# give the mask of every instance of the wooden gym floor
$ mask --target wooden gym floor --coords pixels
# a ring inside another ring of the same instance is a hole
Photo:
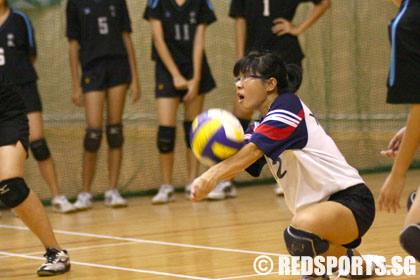
[[[224,201],[193,203],[186,200],[182,194],[177,194],[176,202],[166,205],[154,206],[150,204],[151,197],[145,197],[129,199],[129,207],[122,209],[107,209],[102,202],[95,202],[92,210],[68,215],[56,214],[47,209],[58,239],[64,248],[68,249],[72,260],[72,269],[70,273],[54,277],[53,279],[102,279],[251,279],[300,279],[300,276],[280,276],[275,273],[267,276],[256,275],[253,268],[254,259],[262,254],[269,255],[275,261],[277,256],[287,254],[282,235],[291,218],[283,198],[274,196],[272,186],[256,186],[239,189],[237,198]],[[0,279],[37,279],[36,270],[43,261],[43,249],[38,240],[23,226],[22,222],[8,211],[2,211],[0,222]],[[373,226],[365,236],[362,244],[359,248],[362,254],[372,254],[385,256],[388,261],[395,255],[406,256],[398,244],[398,237],[406,211],[405,207],[396,214],[388,214],[378,212]],[[404,206],[408,194],[419,185],[420,171],[409,171],[406,188],[401,201]],[[387,174],[383,173],[363,176],[377,199],[379,189]],[[418,276],[380,277],[384,279],[420,279]],[[416,272],[420,275],[420,265],[416,264]]]

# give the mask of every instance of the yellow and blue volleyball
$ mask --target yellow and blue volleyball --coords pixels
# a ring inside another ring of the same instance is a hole
[[[238,119],[231,112],[221,109],[211,109],[198,115],[193,122],[190,135],[190,141],[192,150],[194,154],[200,162],[208,166],[213,165],[223,160],[228,158],[240,150],[243,145],[244,132]]]

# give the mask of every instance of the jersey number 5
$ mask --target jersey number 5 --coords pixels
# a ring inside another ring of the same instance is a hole
[[[98,17],[98,22],[99,34],[100,34],[104,35],[109,33],[109,30],[107,21],[107,17]]]
[[[271,0],[263,0],[264,9],[263,10],[263,16],[267,17],[270,16],[270,7],[269,3],[270,5],[269,1]]]
[[[0,48],[0,66],[2,66],[6,64],[6,61],[4,53],[4,49],[2,48]]]

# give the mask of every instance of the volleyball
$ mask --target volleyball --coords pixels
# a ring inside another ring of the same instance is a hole
[[[236,153],[242,147],[244,134],[242,127],[238,119],[231,112],[221,109],[211,109],[202,113],[193,120],[190,136],[190,141],[193,153],[199,161],[205,165],[210,166],[230,157]]]

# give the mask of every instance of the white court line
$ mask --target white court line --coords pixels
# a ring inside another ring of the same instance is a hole
[[[233,276],[221,278],[217,278],[217,280],[223,280],[238,279],[242,278],[257,277],[262,277],[275,274],[278,274],[278,272],[272,272],[270,273],[269,273],[265,275],[254,274],[248,275]]]
[[[112,266],[96,264],[81,262],[71,261],[71,265],[76,264],[86,266],[101,268],[119,270],[125,271],[136,272],[151,274],[168,276],[186,279],[208,280],[214,280],[216,279],[202,277],[190,276],[179,274],[169,273],[154,271],[138,269],[127,268],[115,266]],[[22,254],[18,254],[3,252],[0,251],[0,254],[16,257],[27,258],[31,259],[44,260],[44,258],[24,255]]]
[[[81,236],[100,238],[107,239],[127,241],[131,241],[139,243],[144,243],[162,245],[182,247],[201,249],[220,251],[241,253],[262,255],[279,256],[290,256],[286,254],[279,254],[263,252],[236,249],[232,249],[216,247],[193,245],[178,243],[167,242],[139,239],[118,237],[112,236],[83,233],[67,231],[58,230],[54,230],[55,233],[59,233],[63,234]],[[0,228],[4,228],[26,230],[30,230],[26,227],[18,226],[4,225],[0,224]]]

